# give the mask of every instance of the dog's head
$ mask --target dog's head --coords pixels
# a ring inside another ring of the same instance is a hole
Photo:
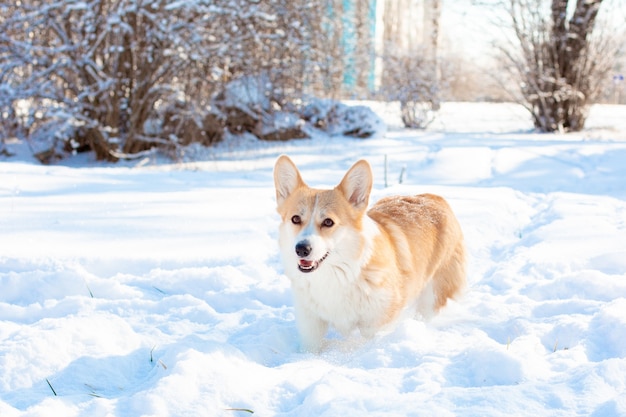
[[[294,163],[284,154],[276,162],[274,172],[277,206],[277,210],[282,219],[279,242],[285,267],[288,275],[313,272],[327,263],[337,263],[339,259],[349,262],[357,258],[362,249],[362,243],[358,232],[362,226],[362,219],[367,207],[373,180],[370,166],[366,161],[360,160],[351,167],[342,180],[334,189],[324,190],[314,189],[307,186]]]

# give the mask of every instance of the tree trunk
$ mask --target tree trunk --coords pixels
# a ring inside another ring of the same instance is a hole
[[[578,0],[572,18],[566,23],[567,0],[552,0],[552,16],[553,20],[552,39],[557,59],[555,67],[556,91],[564,90],[571,92],[563,98],[557,94],[552,100],[552,107],[551,111],[557,130],[576,131],[583,129],[587,114],[586,108],[589,104],[586,84],[588,75],[584,73],[585,69],[584,63],[589,45],[588,38],[593,29],[602,0],[591,0],[586,1]]]
[[[534,4],[520,0],[513,0],[510,13],[513,20],[514,28],[523,51],[523,60],[515,64],[520,74],[523,87],[522,92],[537,128],[545,132],[560,131],[578,131],[583,129],[588,112],[588,108],[596,97],[602,74],[598,70],[594,61],[599,57],[593,50],[590,39],[602,0],[576,0],[571,19],[567,18],[568,4],[573,0],[551,0],[550,19],[544,19],[540,13],[533,13],[529,11],[532,7],[538,8],[541,4],[541,0],[537,0]]]

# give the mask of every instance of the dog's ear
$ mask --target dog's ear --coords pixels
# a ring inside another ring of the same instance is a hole
[[[351,204],[358,210],[364,210],[367,208],[370,194],[373,182],[373,177],[371,168],[368,162],[364,160],[360,160],[353,165],[345,175],[338,187]]]
[[[277,205],[280,206],[297,187],[305,185],[297,168],[290,158],[285,155],[281,155],[276,161],[274,169],[274,180],[275,184]]]

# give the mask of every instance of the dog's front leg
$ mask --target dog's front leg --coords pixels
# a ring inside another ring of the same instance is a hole
[[[294,300],[296,323],[300,338],[301,350],[308,352],[318,353],[321,349],[323,340],[327,332],[329,324],[310,309],[297,300]]]

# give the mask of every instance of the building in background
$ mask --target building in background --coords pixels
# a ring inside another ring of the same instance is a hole
[[[341,39],[340,44],[343,54],[343,71],[342,86],[346,95],[356,97],[370,96],[390,81],[385,79],[385,66],[393,66],[397,57],[419,57],[422,62],[428,61],[432,67],[433,79],[436,79],[436,54],[441,8],[439,0],[335,0],[331,6],[331,20],[338,19],[341,27]]]

